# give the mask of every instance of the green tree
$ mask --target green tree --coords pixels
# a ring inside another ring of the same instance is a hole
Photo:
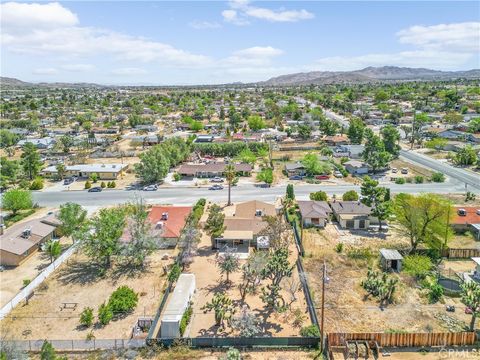
[[[288,184],[286,188],[286,199],[291,201],[295,200],[294,188],[292,184]]]
[[[63,152],[65,153],[69,153],[71,148],[74,144],[74,139],[72,136],[68,135],[63,135],[59,139],[63,148]]]
[[[230,282],[229,277],[230,273],[237,272],[240,268],[240,264],[238,256],[229,250],[221,254],[217,258],[217,265],[219,268],[221,274],[226,274],[226,283],[229,284]]]
[[[239,153],[237,159],[244,163],[247,163],[252,165],[256,163],[257,157],[249,148],[245,148]]]
[[[382,228],[382,221],[387,219],[391,212],[391,205],[390,201],[386,200],[387,192],[387,188],[377,186],[379,185],[378,181],[372,179],[367,175],[363,180],[362,186],[361,187],[362,203],[372,208],[372,215],[378,218],[379,224],[379,230],[383,229]]]
[[[262,168],[260,172],[258,173],[256,178],[258,181],[262,181],[270,185],[273,183],[273,170],[270,168]]]
[[[470,282],[465,282],[461,284],[462,292],[461,298],[463,303],[469,308],[470,308],[472,312],[472,316],[469,329],[474,332],[476,318],[480,312],[480,285],[473,281],[468,281]]]
[[[455,125],[463,121],[463,117],[461,114],[454,112],[448,112],[444,117],[444,121],[445,121],[450,124],[454,124]]]
[[[364,150],[362,154],[363,159],[372,169],[374,173],[381,169],[383,169],[387,166],[391,159],[391,154],[385,150],[385,146],[382,140],[376,135],[375,135],[371,129],[366,129],[365,133],[367,139]]]
[[[358,201],[359,197],[358,193],[354,190],[350,190],[343,194],[342,199],[344,201]]]
[[[398,143],[400,139],[400,134],[396,127],[390,124],[383,127],[381,131],[381,135],[383,140],[385,150],[389,153],[394,157],[398,157],[400,149]]]
[[[414,277],[419,280],[423,279],[426,277],[433,267],[432,261],[428,256],[413,254],[414,255],[409,255],[404,258],[403,263],[403,270],[408,274]]]
[[[21,162],[22,166],[25,173],[28,177],[31,180],[38,175],[42,165],[37,149],[34,144],[28,142],[22,147]]]
[[[146,183],[154,183],[162,181],[168,173],[170,166],[170,162],[168,156],[165,152],[164,148],[159,146],[155,146],[150,149],[144,153],[140,154],[140,163],[135,164],[135,170],[139,177]]]
[[[89,307],[85,307],[81,313],[80,316],[80,323],[81,325],[86,327],[90,327],[93,323],[94,318],[93,309]]]
[[[431,177],[431,180],[434,182],[439,183],[443,183],[445,180],[445,175],[443,173],[439,172],[434,172]]]
[[[108,324],[112,319],[114,315],[111,309],[108,305],[108,304],[103,303],[99,306],[98,311],[98,320],[100,324],[104,326]]]
[[[62,248],[60,242],[55,240],[51,240],[45,243],[45,252],[49,255],[50,259],[51,264],[52,263],[54,259],[58,258],[60,256]]]
[[[328,200],[328,196],[327,196],[326,192],[322,191],[318,191],[316,192],[310,193],[309,198],[311,199],[309,200],[320,201],[326,201]]]
[[[448,140],[447,139],[439,138],[433,138],[425,143],[425,146],[430,149],[441,150],[448,142]]]
[[[466,146],[459,150],[456,154],[453,160],[456,165],[466,166],[475,164],[478,160],[478,156],[476,152],[471,145],[466,145]]]
[[[57,176],[58,176],[62,181],[66,173],[66,166],[64,164],[60,163],[56,165]]]
[[[265,121],[258,115],[250,115],[247,120],[249,128],[254,131],[257,131],[262,129],[265,128]]]
[[[57,358],[55,350],[51,343],[46,340],[45,340],[42,345],[40,352],[40,359],[43,360],[56,360]]]
[[[446,247],[447,243],[451,236],[450,222],[454,212],[450,202],[434,194],[422,194],[417,196],[403,193],[399,193],[395,198],[393,204],[393,213],[395,217],[395,221],[401,232],[409,238],[411,251],[415,250],[420,244],[425,244],[430,248],[436,250],[440,250]]]
[[[301,139],[306,140],[310,139],[312,131],[311,127],[307,125],[299,125],[298,128],[298,134]]]
[[[110,308],[114,315],[124,314],[130,312],[136,308],[138,301],[138,294],[134,290],[127,286],[120,286],[110,295],[108,303],[108,307]]]
[[[229,164],[227,165],[226,165],[224,173],[225,173],[225,177],[227,181],[228,187],[228,199],[227,206],[230,206],[231,204],[231,188],[232,184],[236,177],[236,173],[235,166],[234,164]]]
[[[1,157],[0,160],[0,178],[2,182],[5,186],[1,186],[5,188],[7,183],[8,184],[13,184],[17,181],[19,173],[20,168],[19,163],[17,160],[9,160],[5,157]]]
[[[232,300],[227,296],[223,293],[215,293],[212,300],[203,307],[202,308],[205,312],[214,311],[216,325],[223,327],[223,323],[225,320],[229,321],[234,313],[234,306]]]
[[[365,125],[361,119],[357,118],[353,118],[350,122],[349,127],[347,133],[347,135],[350,140],[352,144],[361,144],[364,136],[365,129]]]
[[[211,237],[212,243],[212,247],[215,248],[215,239],[222,235],[225,229],[224,222],[225,216],[222,211],[219,205],[214,204],[210,206],[209,212],[204,228],[207,234]]]
[[[87,217],[87,211],[80,205],[75,203],[67,202],[67,203],[60,205],[60,209],[58,214],[58,218],[60,222],[59,230],[61,231],[62,235],[69,237],[70,236],[72,237],[72,241],[75,242],[75,236],[77,231],[86,223]]]
[[[87,255],[95,261],[99,263],[105,268],[109,268],[111,264],[111,260],[112,256],[118,255],[120,250],[120,242],[119,240],[123,232],[125,225],[125,210],[120,208],[111,208],[107,209],[101,209],[98,215],[92,218],[90,222],[91,231],[83,233],[84,237],[82,240],[84,250]]]
[[[4,193],[2,199],[2,206],[4,210],[12,211],[13,215],[17,214],[19,210],[24,210],[31,209],[33,205],[32,196],[30,191],[23,190],[17,189],[11,189]]]
[[[468,131],[471,133],[475,133],[480,132],[480,117],[470,120],[470,121],[468,124]]]
[[[320,161],[317,155],[313,153],[309,153],[304,156],[302,160],[302,164],[305,168],[306,172],[310,175],[326,174],[330,174],[331,172],[331,166],[330,164],[326,162]]]

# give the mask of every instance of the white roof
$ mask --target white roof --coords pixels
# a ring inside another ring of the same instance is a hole
[[[472,257],[471,259],[478,265],[480,265],[480,257]]]
[[[116,164],[88,164],[70,165],[66,166],[66,171],[92,172],[110,172],[115,173],[121,171],[129,165],[118,163]],[[57,172],[56,166],[49,166],[42,171],[46,172],[50,172],[54,173]]]
[[[172,322],[179,321],[183,315],[187,307],[191,297],[195,291],[195,274],[190,274],[182,273],[179,277],[176,284],[172,295],[162,316],[162,322]]]

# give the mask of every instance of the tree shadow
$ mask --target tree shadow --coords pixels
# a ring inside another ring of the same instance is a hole
[[[211,246],[203,246],[198,248],[195,256],[198,257],[207,257],[214,256],[216,251],[217,250],[212,250]]]
[[[203,288],[207,293],[207,294],[214,293],[214,294],[219,293],[224,293],[229,289],[231,288],[231,285],[220,279],[216,283],[210,284]]]
[[[215,324],[209,328],[205,329],[200,329],[199,331],[199,335],[202,337],[221,336],[228,336],[228,331],[227,333],[226,328],[227,327],[223,328],[220,326]]]
[[[102,277],[102,273],[103,269],[100,265],[93,262],[88,261],[84,262],[85,261],[70,260],[67,267],[62,267],[58,270],[59,272],[58,279],[63,285],[70,284],[79,284],[83,285],[98,281]]]
[[[269,336],[273,336],[281,331],[283,328],[281,325],[275,322],[269,321],[270,318],[274,312],[274,310],[269,308],[264,308],[264,309],[256,311],[258,315],[258,318],[261,318],[261,325],[263,329],[262,334],[263,335]]]
[[[116,263],[115,266],[111,272],[110,275],[113,281],[117,281],[123,278],[139,278],[148,273],[151,273],[147,266],[140,266],[133,264],[125,262],[126,263]]]

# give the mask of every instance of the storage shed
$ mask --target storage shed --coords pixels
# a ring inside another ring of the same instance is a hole
[[[182,317],[187,308],[196,288],[195,275],[193,274],[181,274],[178,279],[172,295],[162,315],[160,331],[161,338],[176,338],[180,336],[179,328]]]
[[[391,249],[380,249],[380,258],[383,270],[386,271],[393,271],[400,272],[401,270],[402,263],[403,257],[397,250]]]

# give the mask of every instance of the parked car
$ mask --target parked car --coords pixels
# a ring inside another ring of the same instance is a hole
[[[74,178],[65,178],[63,184],[65,185],[69,185],[73,183],[75,181]]]
[[[339,171],[335,171],[334,174],[335,177],[338,178],[343,178],[343,176],[341,172]]]
[[[402,168],[401,171],[402,174],[408,174],[408,168]]]
[[[302,180],[303,178],[302,176],[298,175],[294,175],[290,177],[289,176],[289,180]]]
[[[211,190],[222,190],[223,188],[223,186],[221,185],[216,184],[212,186],[208,189]]]
[[[224,182],[224,179],[220,177],[215,177],[211,179],[210,182],[220,183]]]
[[[100,187],[94,187],[92,188],[91,188],[87,191],[90,192],[102,192],[103,189]]]
[[[154,184],[153,185],[149,185],[144,187],[143,190],[144,191],[154,191],[158,190],[158,186]]]
[[[316,178],[314,179],[321,180],[327,180],[331,177],[328,175],[318,175],[314,177]]]
[[[398,169],[394,167],[394,168],[391,169],[392,173],[397,173],[398,171]]]

